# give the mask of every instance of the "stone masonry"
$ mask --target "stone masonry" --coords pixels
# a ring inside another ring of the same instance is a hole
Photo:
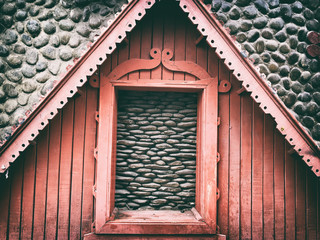
[[[197,94],[193,93],[153,92],[120,91],[118,103],[117,150],[116,187],[115,205],[119,208],[124,209],[130,209],[181,210],[193,208],[195,201],[196,139],[197,111]]]

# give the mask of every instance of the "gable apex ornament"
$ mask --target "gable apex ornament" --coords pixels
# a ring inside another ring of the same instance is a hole
[[[196,27],[206,40],[209,46],[215,49],[217,55],[224,60],[225,64],[237,79],[242,82],[243,87],[249,92],[251,97],[257,102],[262,110],[273,117],[277,125],[278,129],[316,175],[320,177],[320,149],[311,137],[289,111],[275,93],[268,85],[262,76],[249,60],[243,56],[236,43],[218,21],[203,2],[198,0],[177,0],[180,7],[187,15],[190,20]],[[101,65],[106,59],[116,48],[116,44],[121,42],[126,38],[126,34],[132,30],[136,24],[136,22],[141,20],[148,10],[155,4],[156,0],[131,0],[128,4],[123,6],[122,10],[103,32],[90,48],[67,72],[56,85],[52,91],[46,95],[42,102],[38,105],[21,126],[17,128],[13,136],[0,148],[0,173],[4,173],[9,167],[10,163],[14,162],[30,143],[57,113],[79,89],[87,81],[87,77],[93,75],[97,69],[97,65]],[[161,62],[170,67],[170,59]]]

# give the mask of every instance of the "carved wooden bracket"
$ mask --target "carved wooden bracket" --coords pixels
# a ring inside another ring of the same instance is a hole
[[[179,72],[183,72],[188,73],[198,78],[199,79],[206,79],[211,78],[210,74],[203,68],[199,65],[193,62],[189,61],[169,61],[173,58],[173,54],[172,50],[168,49],[164,49],[162,52],[162,62],[163,66],[169,70]]]
[[[165,49],[161,52],[159,48],[154,48],[150,50],[150,55],[152,59],[131,59],[124,62],[119,65],[110,73],[102,80],[106,82],[119,79],[125,75],[132,72],[140,70],[149,70],[153,69],[157,67],[162,63],[163,66],[170,71],[187,73],[192,75],[199,79],[207,79],[211,78],[210,74],[203,68],[197,64],[193,62],[189,61],[171,61],[173,54],[172,50],[168,49]]]

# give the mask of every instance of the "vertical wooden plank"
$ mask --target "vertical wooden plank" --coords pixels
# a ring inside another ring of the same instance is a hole
[[[264,239],[274,239],[274,191],[273,187],[274,183],[273,170],[274,165],[273,164],[273,135],[274,125],[273,120],[269,115],[265,115],[264,128],[264,144],[263,167],[263,205],[264,223],[263,228],[264,235]]]
[[[11,178],[9,179],[5,179],[5,176],[3,180],[2,178],[0,181],[0,211],[1,215],[0,220],[0,239],[7,239],[8,227],[9,210],[10,198]]]
[[[32,230],[34,199],[35,174],[36,154],[36,149],[35,145],[32,145],[27,148],[25,152],[22,156],[24,156],[24,166],[23,191],[22,204],[21,227],[21,234],[20,239],[32,239]]]
[[[83,177],[83,184],[82,207],[82,232],[81,237],[86,233],[91,232],[91,225],[93,221],[93,202],[92,187],[94,184],[94,167],[95,163],[94,156],[94,150],[96,142],[96,126],[95,113],[97,110],[97,90],[87,85],[87,94],[86,111],[85,142],[84,156]]]
[[[318,205],[317,209],[318,207],[317,212],[317,239],[320,239],[320,181],[318,181],[317,184],[317,204],[318,202],[317,207]]]
[[[69,222],[70,200],[70,187],[72,156],[72,149],[73,133],[74,111],[74,101],[72,98],[65,106],[62,111],[62,132],[61,141],[60,164],[59,189],[59,193],[58,226],[57,239],[68,239],[69,233]]]
[[[140,24],[142,24],[141,29],[141,46],[140,44],[141,52],[141,59],[150,59],[150,54],[152,38],[152,20],[151,15],[149,15],[147,14],[144,19]],[[143,79],[150,79],[151,75],[151,74],[150,70],[141,70],[140,73],[140,78]]]
[[[302,240],[306,238],[306,169],[303,162],[299,159],[296,159],[296,212],[296,239]]]
[[[21,205],[22,195],[21,197],[22,191],[23,167],[23,159],[20,157],[11,168],[12,174],[10,177],[12,178],[11,186],[10,207],[9,223],[9,227],[8,231],[9,239],[19,239],[20,235],[20,229],[21,231],[20,224]]]
[[[274,138],[274,183],[275,215],[275,239],[285,239],[285,220],[284,215],[285,217],[284,208],[284,140],[281,134],[275,129]]]
[[[203,185],[206,187],[202,189],[204,189],[206,194],[204,199],[205,211],[204,210],[207,221],[208,219],[207,223],[214,231],[216,228],[216,218],[217,214],[216,209],[216,197],[217,175],[217,164],[215,156],[217,156],[217,142],[218,138],[217,133],[217,126],[218,108],[217,110],[218,102],[218,82],[214,79],[203,92],[204,96],[205,104],[202,109],[203,113],[205,113],[205,118],[202,119],[202,131],[205,131],[205,138],[202,138],[202,166],[205,170]]]
[[[317,204],[317,182],[319,182],[319,179],[317,179],[316,175],[312,172],[306,167],[307,171],[307,236],[308,240],[317,239]],[[302,158],[298,160],[302,161]]]
[[[75,99],[74,127],[73,139],[72,168],[71,190],[70,209],[70,224],[69,239],[81,239],[81,216],[82,194],[83,156],[84,150],[84,136],[85,124],[86,102],[86,91],[82,88],[84,91],[80,96]]]
[[[295,161],[294,156],[298,156],[289,154],[290,146],[288,143],[285,143],[285,217],[286,235],[285,235],[287,239],[295,239]]]
[[[230,174],[229,183],[229,239],[240,239],[240,220],[239,216],[240,210],[240,154],[241,150],[240,141],[240,108],[241,110],[240,97],[236,92],[240,87],[240,83],[236,80],[234,76],[231,76],[231,80],[232,88],[230,94],[230,157],[230,163],[229,176]]]
[[[259,108],[258,104],[254,103],[253,114],[253,123],[252,146],[252,239],[263,239],[263,203],[262,199],[263,191],[263,143],[264,134],[263,130],[264,120],[264,114],[260,108]]]
[[[163,48],[163,20],[164,16],[161,11],[162,11],[162,7],[160,4],[157,9],[157,10],[152,12],[153,23],[152,42],[152,48],[159,48],[162,52]],[[160,67],[159,65],[157,68],[151,71],[151,79],[161,79],[162,73],[161,75],[162,69],[161,65]]]
[[[129,47],[130,43],[128,41],[127,43],[123,41],[117,48],[114,54],[112,55],[116,55],[116,51],[118,56],[117,59],[118,60],[117,65],[118,65],[122,63],[127,60],[128,60],[129,56]],[[119,79],[123,80],[127,80],[128,79],[128,75],[126,75]],[[114,65],[113,68],[115,67]],[[107,59],[106,61],[108,61]]]
[[[141,31],[141,24],[137,24],[137,25],[130,35],[130,46],[129,57],[130,59],[135,58],[140,58],[140,51]],[[138,79],[139,77],[139,72],[137,71],[129,74],[129,79]]]
[[[175,32],[174,34],[175,29],[174,28],[175,24],[174,11],[172,10],[176,9],[170,4],[170,5],[166,7],[166,14],[164,20],[164,24],[163,49],[169,49],[173,51],[174,54],[175,52],[174,45],[174,40]],[[173,75],[172,71],[168,70],[165,68],[163,68],[162,79],[169,80],[173,79]],[[175,58],[175,54],[174,55],[172,60],[176,59]]]
[[[42,130],[39,136],[37,142],[37,159],[36,172],[35,195],[34,212],[33,235],[33,239],[40,239],[44,238],[45,234],[44,228],[45,224],[45,220],[46,198],[47,176],[48,151],[48,143],[49,135],[48,126]]]
[[[57,222],[58,202],[59,173],[60,155],[61,142],[60,144],[61,136],[61,111],[51,120],[50,125],[49,154],[48,171],[47,198],[46,223],[46,232],[45,239],[56,239]]]
[[[187,20],[186,27],[186,41],[185,39],[186,45],[186,61],[191,61],[195,63],[196,63],[197,57],[197,49],[195,43],[197,36],[199,35],[193,24],[188,21]],[[195,77],[188,74],[186,74],[185,79],[186,80],[195,80]]]
[[[218,164],[218,187],[220,191],[220,197],[218,201],[218,223],[220,230],[222,234],[228,235],[229,206],[228,207],[229,197],[229,159],[230,142],[229,129],[230,128],[229,121],[229,114],[230,100],[229,93],[220,93],[219,95],[218,108],[220,120],[219,133],[218,150],[220,154],[220,161]],[[225,65],[221,62],[219,62],[219,79],[220,81],[225,80],[229,81],[229,72]],[[209,61],[211,58],[213,50],[210,48],[209,57]],[[209,71],[211,68],[211,64],[209,64]]]
[[[207,59],[208,55],[207,56],[208,50],[208,46],[206,42],[204,41],[203,41],[196,46],[197,54],[197,60],[196,60],[198,65],[199,65],[206,70],[207,70],[207,63],[208,63]]]
[[[175,29],[174,34],[175,34],[174,39],[175,37],[174,44],[174,52],[175,58],[174,56],[175,61],[185,61],[185,57],[187,49],[186,48],[185,42],[186,36],[186,21],[185,17],[182,16],[181,11],[176,11],[175,25]],[[174,79],[179,80],[183,80],[185,74],[183,73],[175,72],[174,75]]]
[[[251,239],[251,175],[252,171],[251,167],[252,155],[251,157],[252,150],[251,146],[252,134],[252,108],[253,104],[251,98],[246,92],[241,95],[241,163],[240,177],[241,179],[240,208],[241,239]]]

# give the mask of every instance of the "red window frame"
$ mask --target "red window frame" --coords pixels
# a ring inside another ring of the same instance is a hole
[[[105,80],[102,73],[100,81],[98,143],[97,148],[98,152],[97,161],[95,220],[95,234],[216,234],[216,229],[217,173],[217,129],[218,99],[218,80],[214,78],[196,81],[162,80],[144,80],[112,81]],[[195,208],[192,210],[193,218],[190,219],[190,211],[184,214],[177,214],[173,219],[170,212],[167,213],[156,211],[123,211],[118,212],[114,202],[115,194],[116,157],[117,125],[117,90],[154,91],[193,92],[199,92],[198,107],[197,133],[196,176],[196,191]],[[157,214],[165,217],[152,218],[155,214]],[[142,215],[147,216],[149,213],[150,218],[143,218]],[[124,215],[130,216],[125,219]]]

